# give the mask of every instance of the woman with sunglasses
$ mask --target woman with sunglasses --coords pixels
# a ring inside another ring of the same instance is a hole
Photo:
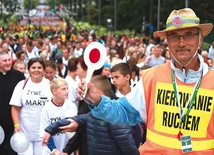
[[[43,107],[51,98],[52,96],[50,89],[50,81],[47,79],[43,77],[45,66],[44,61],[40,58],[31,58],[28,63],[28,71],[30,76],[28,79],[20,81],[16,86],[13,93],[12,97],[10,101],[11,109],[11,113],[14,125],[14,131],[15,133],[19,132],[23,132],[26,136],[29,141],[30,141],[30,145],[28,149],[23,153],[20,155],[41,155],[41,140],[39,134],[40,115]]]

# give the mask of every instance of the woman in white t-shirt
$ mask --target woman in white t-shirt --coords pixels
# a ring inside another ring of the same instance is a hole
[[[43,106],[49,101],[51,100],[52,96],[52,94],[50,90],[50,81],[47,79],[43,77],[45,66],[44,61],[40,58],[31,58],[28,63],[28,71],[30,76],[28,79],[20,81],[16,86],[13,93],[12,97],[10,101],[12,118],[14,123],[14,132],[20,132],[22,131],[30,142],[30,145],[28,149],[23,153],[20,154],[23,155],[41,155],[41,141],[39,133],[40,117]]]

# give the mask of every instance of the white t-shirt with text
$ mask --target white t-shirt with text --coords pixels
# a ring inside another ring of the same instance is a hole
[[[22,131],[26,134],[27,138],[31,141],[37,141],[41,140],[40,137],[39,133],[40,127],[39,128],[41,112],[43,107],[46,103],[50,101],[53,95],[52,94],[50,90],[50,81],[44,78],[42,80],[40,83],[36,83],[32,82],[31,78],[29,78],[23,90],[24,83],[24,79],[17,84],[15,88],[9,104],[12,105],[16,106],[21,107],[20,114],[20,126]]]

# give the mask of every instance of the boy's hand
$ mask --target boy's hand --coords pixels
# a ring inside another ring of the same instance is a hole
[[[87,87],[88,85],[88,90],[86,96],[86,98],[90,100],[95,103],[100,102],[101,98],[101,93],[102,95],[101,91],[100,91],[90,82],[88,82]],[[83,100],[83,97],[82,97],[84,94],[85,89],[84,84],[85,84],[85,80],[84,78],[81,82],[81,83],[78,84],[78,98],[82,100]],[[87,103],[89,104],[88,101]]]
[[[61,155],[60,151],[57,149],[53,149],[50,155]]]
[[[77,128],[79,125],[75,120],[71,119],[67,119],[68,122],[69,120],[70,124],[65,126],[60,127],[58,128],[64,132],[74,132]]]
[[[41,141],[42,145],[47,145],[48,143],[48,141],[51,136],[48,132],[45,132],[43,136]]]

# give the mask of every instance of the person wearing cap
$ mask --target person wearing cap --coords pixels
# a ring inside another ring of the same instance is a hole
[[[105,77],[109,78],[111,74],[111,65],[107,62],[105,62],[103,66],[101,75],[103,76],[107,76]]]
[[[173,59],[168,62],[143,71],[141,79],[139,81],[129,94],[117,100],[111,100],[105,96],[99,94],[97,89],[90,83],[87,84],[88,88],[87,99],[91,100],[90,107],[94,116],[114,124],[125,124],[134,125],[139,121],[145,122],[147,127],[147,133],[146,142],[139,147],[140,154],[152,155],[156,154],[169,155],[179,155],[184,153],[187,155],[198,155],[213,154],[214,150],[214,115],[213,111],[214,105],[214,84],[212,80],[214,76],[214,70],[207,65],[198,53],[198,49],[201,48],[204,37],[208,35],[212,29],[213,25],[209,23],[205,24],[200,24],[199,19],[191,8],[186,8],[172,11],[167,20],[165,30],[158,31],[154,32],[154,37],[167,38],[169,48]],[[78,85],[78,95],[81,99],[84,92],[84,80]],[[69,130],[69,124],[66,129]]]

